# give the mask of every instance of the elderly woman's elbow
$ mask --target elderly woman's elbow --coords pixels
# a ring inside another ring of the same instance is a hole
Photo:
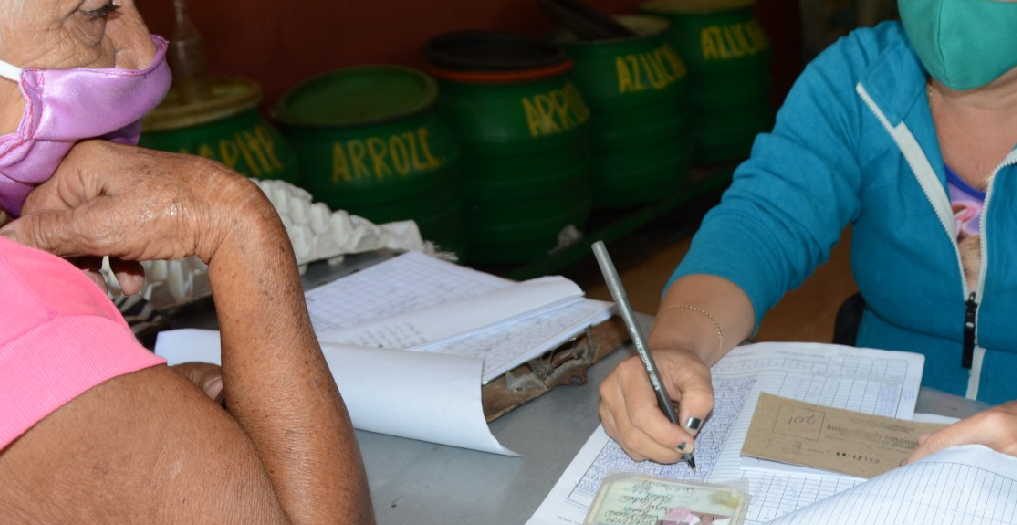
[[[123,522],[290,523],[254,446],[238,424],[191,384],[162,366],[115,378],[87,392],[41,422],[0,456],[0,508],[15,509],[29,522]],[[116,494],[117,505],[108,505],[110,494]]]

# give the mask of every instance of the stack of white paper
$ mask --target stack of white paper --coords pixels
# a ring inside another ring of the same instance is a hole
[[[324,352],[357,428],[501,454],[514,454],[499,444],[487,427],[482,407],[481,385],[577,336],[590,326],[610,318],[611,304],[584,299],[582,290],[568,279],[552,277],[517,283],[416,253],[408,253],[311,291],[306,296],[309,312]],[[155,350],[172,364],[190,361],[220,362],[218,332],[196,331],[161,332]]]

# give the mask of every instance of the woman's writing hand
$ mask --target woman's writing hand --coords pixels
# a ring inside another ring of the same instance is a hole
[[[671,349],[652,352],[655,362],[671,398],[680,405],[679,420],[683,426],[673,425],[660,409],[646,372],[638,357],[633,357],[621,363],[601,385],[600,417],[606,431],[636,461],[651,460],[661,463],[675,463],[694,450],[693,438],[713,408],[714,401],[710,370],[696,354],[682,349]]]
[[[946,448],[953,446],[975,444],[987,446],[1001,453],[1017,456],[1017,402],[1010,402],[974,415],[922,438],[917,448],[907,462],[911,463]]]

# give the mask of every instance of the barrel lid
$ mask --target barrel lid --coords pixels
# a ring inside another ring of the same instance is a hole
[[[576,46],[597,45],[643,39],[650,37],[655,37],[664,33],[671,27],[671,22],[666,17],[654,15],[617,15],[613,17],[619,23],[633,32],[635,36],[593,40],[581,40],[573,33],[564,31],[556,37],[556,41],[567,46]]]
[[[275,107],[273,113],[274,118],[288,125],[304,127],[350,127],[381,123],[405,117],[428,109],[436,102],[438,94],[437,85],[433,78],[418,70],[406,67],[385,65],[344,68],[308,80],[285,94]]]
[[[543,12],[562,28],[575,35],[582,40],[606,40],[636,36],[627,28],[621,25],[611,16],[589,5],[583,0],[536,0]]]
[[[667,19],[663,17],[651,15],[619,15],[615,17],[620,23],[641,37],[654,36],[664,33],[670,28],[671,22]]]
[[[755,0],[652,0],[642,4],[641,10],[657,14],[708,14],[750,7],[755,6]]]
[[[259,84],[248,79],[236,77],[213,77],[208,80],[210,96],[203,100],[187,102],[183,101],[176,89],[171,89],[161,104],[144,118],[142,123],[144,131],[166,131],[195,126],[224,119],[256,107],[260,104],[263,94]]]
[[[564,52],[554,44],[511,34],[477,30],[464,30],[444,34],[430,40],[427,44],[425,52],[432,65],[445,70],[464,71],[509,71],[551,68],[567,63],[568,59]]]

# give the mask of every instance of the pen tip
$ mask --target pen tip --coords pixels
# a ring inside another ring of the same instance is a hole
[[[694,456],[689,456],[688,461],[688,463],[691,469],[694,470],[696,469],[696,465],[695,461]]]

